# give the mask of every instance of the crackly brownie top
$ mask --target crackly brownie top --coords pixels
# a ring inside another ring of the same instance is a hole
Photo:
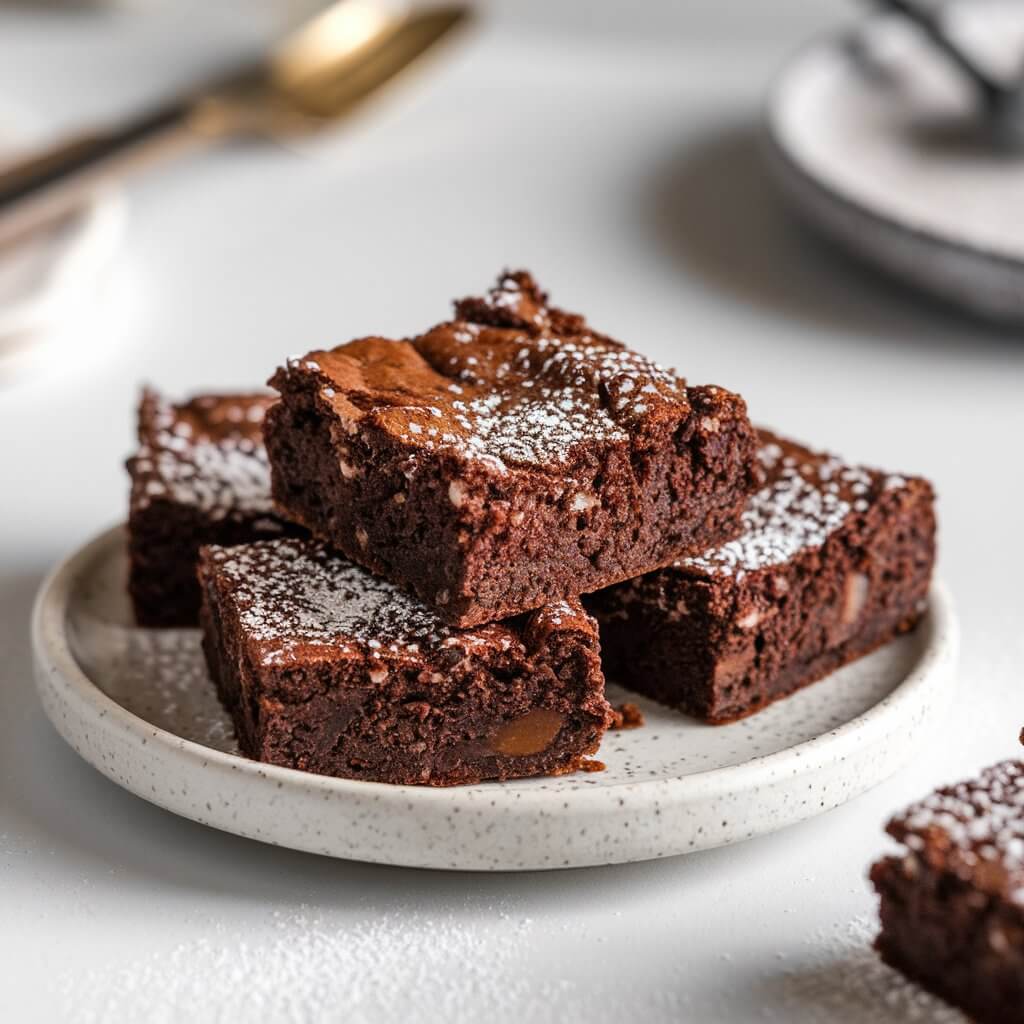
[[[158,499],[196,508],[216,520],[233,514],[254,515],[272,514],[269,466],[260,428],[265,414],[274,396],[251,394],[197,396],[182,404],[174,404],[147,388],[140,403],[138,433],[140,448],[128,463],[132,478],[132,511],[140,511]]]
[[[953,873],[983,891],[1004,897],[1024,907],[1024,762],[1011,760],[987,768],[978,778],[940,789],[889,822],[886,831],[934,870]]]
[[[815,452],[761,429],[758,457],[765,475],[764,485],[749,500],[742,517],[742,530],[738,537],[699,556],[675,562],[676,567],[719,575],[741,577],[744,573],[783,564],[805,549],[819,547],[853,515],[864,513],[884,490],[906,487],[908,482],[904,477],[846,464],[835,456]]]
[[[314,388],[353,433],[359,423],[372,423],[414,450],[446,451],[460,458],[480,460],[501,471],[515,465],[559,471],[582,446],[627,442],[634,436],[700,413],[702,427],[712,432],[720,426],[716,417],[746,417],[742,399],[718,388],[690,388],[671,371],[590,329],[583,317],[553,307],[528,273],[505,273],[487,296],[456,302],[456,317],[407,342],[368,337],[328,351],[319,350],[289,361],[270,382],[279,389]]]
[[[523,618],[461,630],[448,626],[425,605],[396,586],[365,571],[314,540],[280,539],[227,548],[212,546],[204,549],[204,561],[215,570],[222,593],[226,591],[238,612],[244,637],[256,646],[263,664],[278,665],[310,658],[348,654],[383,660],[395,658],[426,660],[439,657],[445,665],[483,647],[523,650],[527,631],[536,637],[558,630],[594,631],[593,623],[576,602],[555,602]]]

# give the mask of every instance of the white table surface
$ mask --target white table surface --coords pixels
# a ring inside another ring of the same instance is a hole
[[[3,1020],[482,1020],[812,1021],[936,1019],[868,953],[874,908],[864,872],[884,847],[885,816],[933,785],[1014,753],[1024,720],[1021,510],[1024,505],[1024,341],[922,303],[843,261],[790,224],[760,168],[753,122],[772,69],[807,36],[848,13],[841,3],[552,4],[509,0],[422,90],[389,105],[330,143],[300,154],[253,145],[220,150],[167,169],[132,188],[129,237],[88,318],[70,326],[60,364],[0,389],[0,1011]],[[928,474],[941,494],[941,570],[959,605],[964,641],[956,709],[916,764],[845,808],[766,839],[668,862],[525,876],[426,873],[346,863],[270,848],[180,820],[122,791],[78,760],[45,721],[32,690],[27,625],[31,598],[48,566],[124,513],[133,408],[142,380],[173,392],[258,385],[284,355],[370,333],[408,334],[446,315],[448,297],[478,290],[504,265],[532,267],[560,301],[690,377],[741,390],[757,420],[870,463]],[[0,102],[20,107],[52,131],[127,109],[260,39],[270,21],[247,4],[166,6],[151,3],[100,14],[49,7],[0,9]]]

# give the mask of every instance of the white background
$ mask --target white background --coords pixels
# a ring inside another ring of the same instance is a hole
[[[218,150],[156,173],[132,188],[129,233],[104,291],[66,332],[64,354],[40,372],[0,387],[0,1009],[3,1020],[523,1020],[896,1020],[932,1012],[867,953],[874,902],[864,879],[888,814],[925,789],[1013,753],[1024,715],[1021,695],[1024,471],[1024,341],[921,302],[837,257],[789,222],[758,162],[756,112],[774,69],[806,37],[850,15],[842,3],[509,3],[494,6],[473,40],[413,93],[396,99],[336,138],[297,154],[254,143]],[[439,874],[348,864],[261,846],[175,818],[121,791],[78,760],[46,722],[32,693],[27,628],[31,597],[49,565],[124,514],[134,401],[142,380],[174,393],[260,384],[285,355],[371,333],[409,334],[446,316],[449,297],[481,290],[503,265],[531,267],[559,301],[692,379],[741,390],[757,421],[872,464],[930,475],[941,494],[941,570],[959,606],[964,642],[955,711],[916,764],[849,806],[770,838],[669,862],[526,876]],[[271,21],[255,4],[138,5],[104,13],[26,6],[0,9],[0,99],[54,132],[135,107],[261,40]]]

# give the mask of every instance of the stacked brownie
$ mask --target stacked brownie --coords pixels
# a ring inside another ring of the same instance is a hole
[[[605,671],[628,687],[715,725],[741,718],[817,680],[914,626],[924,611],[935,554],[934,496],[927,481],[856,467],[761,430],[759,456],[766,480],[747,503],[738,537],[652,573],[593,594],[587,603],[600,622]]]
[[[931,490],[925,482],[851,467],[751,427],[742,398],[717,386],[694,386],[550,303],[527,273],[504,274],[486,297],[456,302],[454,319],[404,342],[372,337],[289,360],[270,380],[281,397],[267,409],[261,445],[246,447],[263,471],[240,487],[230,472],[210,503],[235,532],[203,533],[181,491],[149,477],[151,440],[132,462],[132,590],[141,623],[158,622],[161,590],[178,572],[194,580],[196,545],[206,656],[221,697],[233,716],[243,752],[272,763],[362,780],[441,785],[572,771],[596,750],[613,717],[605,699],[596,614],[607,673],[632,688],[716,723],[749,713],[912,627],[922,612],[934,552]],[[163,434],[177,410],[228,401],[220,397],[165,409]],[[180,602],[170,620],[194,616],[194,606]],[[289,536],[260,539],[269,525]],[[218,463],[207,451],[202,469]]]
[[[508,617],[646,572],[734,535],[755,478],[755,440],[742,399],[717,387],[689,387],[677,376],[588,327],[582,317],[551,308],[527,274],[505,275],[487,298],[457,302],[457,318],[407,342],[370,338],[289,361],[270,381],[282,398],[270,411],[265,429],[275,500],[284,513],[368,569],[414,592],[453,625],[464,627]]]

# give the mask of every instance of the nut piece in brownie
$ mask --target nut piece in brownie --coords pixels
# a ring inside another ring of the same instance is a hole
[[[242,751],[254,759],[322,774],[391,783],[442,786],[570,772],[596,750],[612,716],[604,696],[596,625],[575,600],[547,606],[520,618],[460,632],[447,626],[427,607],[392,584],[375,577],[314,541],[287,538],[230,548],[204,547],[200,562],[204,651],[221,699],[233,717]]]
[[[1017,1024],[1024,1019],[1024,763],[1010,760],[985,770],[980,778],[939,790],[891,821],[886,829],[903,848],[899,855],[886,857],[871,867],[870,878],[880,897],[881,932],[875,944],[884,961],[965,1012],[981,1024]]]
[[[150,389],[143,391],[138,414],[138,452],[126,462],[132,483],[128,524],[129,589],[138,623],[144,626],[197,626],[200,593],[195,573],[199,547],[211,543],[227,545],[298,532],[274,514],[270,493],[269,469],[261,432],[263,418],[273,396],[248,394],[197,396],[182,404],[174,404]]]
[[[726,539],[737,532],[741,511],[754,484],[756,440],[742,398],[717,387],[689,387],[671,372],[590,329],[582,317],[553,308],[527,273],[506,273],[487,297],[457,302],[455,318],[408,342],[368,338],[290,361],[270,380],[283,396],[264,424],[276,502],[285,513],[360,564],[416,593],[450,623],[463,627],[499,619],[625,579]]]
[[[759,455],[766,474],[764,486],[748,501],[740,537],[668,567],[593,595],[586,603],[599,620],[605,674],[626,686],[711,723],[725,723],[751,713],[820,678],[914,626],[923,612],[935,556],[934,492],[924,479],[897,476],[849,465],[763,431]]]

